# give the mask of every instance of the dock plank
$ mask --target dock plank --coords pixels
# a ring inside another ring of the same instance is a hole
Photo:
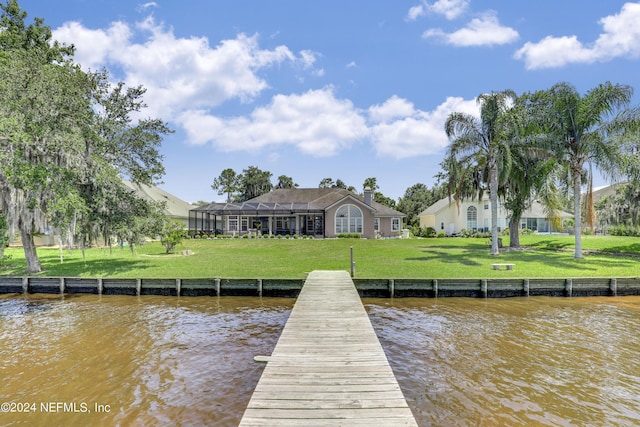
[[[346,271],[313,271],[309,276],[302,289],[274,350],[270,356],[260,356],[257,360],[266,361],[266,365],[240,423],[240,427],[301,425],[310,426],[370,426],[374,420],[386,426],[417,426],[373,328],[352,280]]]

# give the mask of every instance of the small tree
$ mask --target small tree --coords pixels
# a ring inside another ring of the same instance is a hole
[[[166,254],[170,254],[174,252],[175,247],[181,243],[183,239],[187,238],[188,234],[181,222],[173,220],[166,221],[161,234],[161,244],[166,248]]]

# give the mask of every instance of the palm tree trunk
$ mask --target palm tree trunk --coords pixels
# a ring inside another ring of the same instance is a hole
[[[580,168],[576,167],[573,172],[574,196],[574,222],[575,244],[574,258],[582,258],[582,248],[581,231],[582,227],[581,222],[581,173]]]
[[[499,255],[498,240],[498,226],[497,222],[498,218],[498,174],[496,161],[494,159],[490,164],[490,169],[489,186],[491,206],[491,255],[495,256]]]

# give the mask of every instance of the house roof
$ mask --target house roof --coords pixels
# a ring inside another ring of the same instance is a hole
[[[450,205],[456,203],[454,199],[444,198],[439,200],[430,206],[418,215],[419,216],[435,215],[443,209],[449,207]]]
[[[350,198],[366,206],[364,197],[345,189],[335,188],[295,188],[291,189],[278,189],[241,203],[214,203],[194,209],[202,211],[214,211],[221,214],[255,215],[268,214],[290,214],[296,212],[322,212],[331,206],[346,198]],[[376,217],[403,217],[407,215],[372,200],[371,207]]]
[[[600,201],[603,198],[607,196],[615,195],[618,189],[625,185],[626,185],[626,181],[621,183],[617,183],[610,185],[599,187],[593,189],[593,198],[594,202]],[[581,194],[583,198],[587,192]]]
[[[147,200],[165,202],[165,207],[164,212],[168,217],[187,219],[189,211],[193,206],[187,202],[178,198],[171,194],[157,187],[144,184],[136,184],[123,179],[123,183],[137,194],[137,196]]]

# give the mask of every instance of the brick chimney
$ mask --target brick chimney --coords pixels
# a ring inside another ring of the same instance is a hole
[[[369,206],[373,205],[372,204],[373,196],[373,192],[370,187],[369,188],[368,186],[364,188],[364,202]]]

